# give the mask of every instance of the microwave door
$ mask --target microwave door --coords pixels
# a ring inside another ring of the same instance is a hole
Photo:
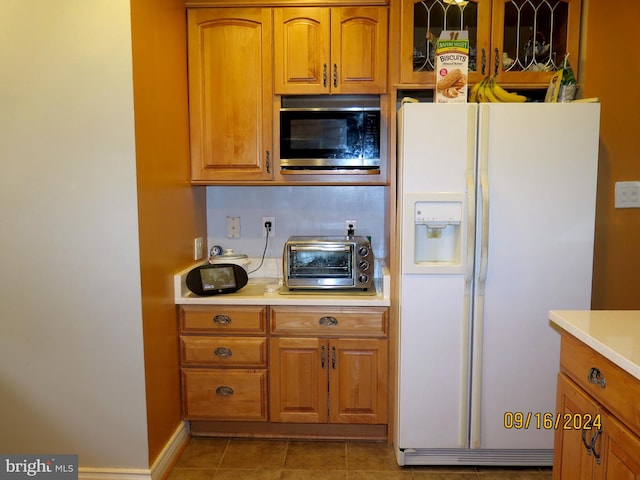
[[[379,168],[379,111],[368,112],[345,110],[282,109],[280,113],[280,164],[283,169],[328,169],[351,168]]]

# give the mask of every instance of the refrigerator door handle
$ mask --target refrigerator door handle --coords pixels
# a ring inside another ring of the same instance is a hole
[[[468,111],[468,134],[466,180],[467,186],[466,196],[467,212],[465,239],[466,249],[464,295],[463,302],[462,347],[461,398],[459,416],[459,446],[463,448],[468,446],[469,438],[469,423],[470,387],[469,380],[471,372],[470,346],[471,340],[472,282],[473,284],[476,227],[475,218],[476,205],[475,178],[476,138],[477,109],[475,105],[471,105]]]
[[[489,204],[490,200],[488,170],[488,147],[489,109],[483,105],[479,108],[479,125],[478,158],[480,198],[482,202],[480,216],[481,214],[480,255],[478,273],[476,281],[475,303],[472,339],[472,364],[477,367],[472,370],[471,387],[471,417],[470,440],[471,448],[480,448],[481,438],[481,421],[482,374],[483,340],[484,308],[484,297],[488,266],[489,228]]]
[[[490,208],[489,210],[490,198],[488,168],[488,141],[489,111],[486,106],[481,106],[480,111],[479,171],[479,179],[481,199],[482,203],[481,210],[481,219],[482,225],[481,229],[479,269],[477,281],[478,295],[484,295],[484,289],[487,276],[488,264],[489,232]]]

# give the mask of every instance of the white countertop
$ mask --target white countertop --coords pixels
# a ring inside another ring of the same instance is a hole
[[[640,310],[621,311],[596,310],[592,311],[554,311],[549,312],[550,321],[569,333],[635,377],[640,380]]]
[[[358,292],[324,290],[320,292],[284,294],[278,293],[282,283],[278,277],[250,277],[247,285],[235,293],[210,296],[198,296],[189,291],[185,282],[187,273],[194,267],[203,263],[197,263],[174,275],[175,304],[215,305],[316,305],[339,306],[390,306],[390,274],[388,268],[381,262],[376,271],[381,271],[381,276],[375,279],[376,294],[372,295]]]

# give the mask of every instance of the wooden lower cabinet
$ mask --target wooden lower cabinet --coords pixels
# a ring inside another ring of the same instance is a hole
[[[271,378],[270,407],[271,421],[278,422],[383,424],[387,422],[388,339],[337,339],[276,337],[270,339],[271,362],[270,367]]]
[[[183,415],[186,420],[191,420],[193,435],[227,435],[314,438],[388,439],[389,356],[388,307],[339,307],[182,305],[179,309]]]
[[[267,421],[267,390],[268,386],[266,322],[268,309],[264,306],[215,306],[183,305],[179,312],[183,415],[186,420],[222,420]]]
[[[640,480],[640,407],[638,403],[639,381],[575,338],[565,333],[562,338],[561,357],[561,372],[558,377],[557,400],[557,413],[559,417],[555,433],[555,451],[553,471],[553,480]]]

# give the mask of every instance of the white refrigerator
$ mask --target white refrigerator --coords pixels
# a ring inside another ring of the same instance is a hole
[[[556,378],[559,367],[559,334],[548,324],[549,309],[589,309],[591,295],[600,105],[585,103],[563,104],[458,104],[404,103],[398,114],[399,175],[398,180],[398,258],[401,270],[399,285],[399,372],[395,445],[399,465],[552,465],[554,433],[548,421],[554,415]]]

